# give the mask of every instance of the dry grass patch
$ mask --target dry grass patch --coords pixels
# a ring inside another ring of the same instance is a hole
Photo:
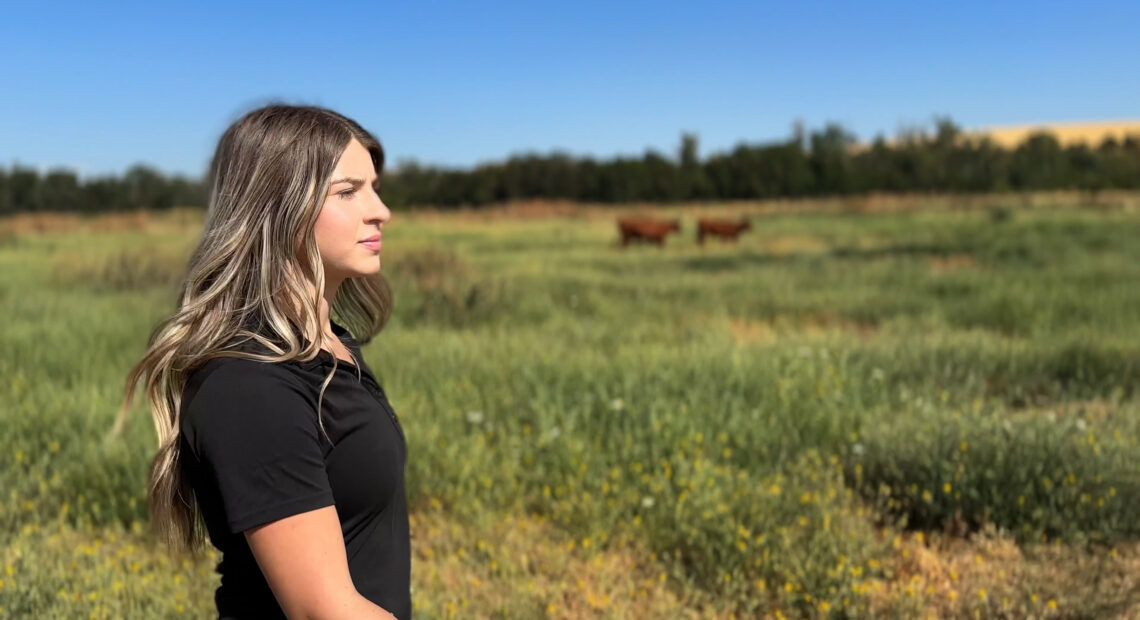
[[[1104,399],[1093,399],[1065,402],[1061,402],[1049,410],[1054,412],[1058,417],[1079,417],[1089,423],[1100,424],[1120,412],[1120,405],[1110,400]]]
[[[741,318],[733,318],[728,321],[728,329],[736,341],[747,344],[773,344],[781,340],[781,333],[768,321],[760,321]]]
[[[631,542],[615,544],[602,548],[588,538],[577,540],[540,517],[512,514],[474,524],[438,509],[417,510],[411,517],[415,613],[434,618],[540,618],[709,618],[728,617],[727,613],[715,609],[703,593],[682,588],[678,591],[649,552]]]
[[[0,545],[0,561],[4,565],[0,574],[0,617],[49,619],[64,618],[90,618],[97,619],[130,618],[200,617],[213,612],[213,595],[218,581],[212,567],[218,556],[213,550],[195,557],[175,557],[157,545],[143,524],[135,521],[129,528],[120,526],[74,528],[54,523],[25,525],[20,534]]]
[[[997,532],[990,528],[964,538],[937,533],[908,533],[897,536],[893,542],[897,553],[885,567],[886,578],[873,581],[869,590],[871,611],[875,617],[968,618],[1140,618],[1140,543],[1133,542],[1109,548],[1085,548],[1057,543],[1020,548],[1009,535]]]
[[[17,235],[23,235],[48,232],[71,232],[81,225],[83,219],[77,214],[53,213],[19,213],[0,219],[0,230]],[[100,219],[114,219],[113,215],[108,214],[100,217]]]
[[[90,214],[62,212],[21,213],[0,217],[0,232],[18,236],[40,234],[69,234],[79,232],[110,233],[132,232],[145,233],[172,232],[189,232],[201,226],[205,216],[205,210],[197,207],[180,207],[162,211],[142,210],[125,212]]]
[[[588,539],[578,540],[537,517],[518,515],[484,518],[475,523],[433,507],[411,513],[413,564],[412,587],[417,616],[425,618],[727,618],[704,594],[694,589],[677,588],[649,553],[631,543],[601,547]],[[69,618],[138,618],[207,617],[214,613],[213,595],[220,582],[214,568],[221,555],[211,548],[196,556],[176,557],[161,547],[142,523],[136,522],[130,527],[70,527],[57,524],[29,525],[0,548],[0,617]]]
[[[856,321],[842,317],[827,315],[812,315],[794,319],[770,321],[744,318],[733,318],[728,320],[726,328],[738,343],[768,345],[789,340],[819,340],[837,336],[853,336],[864,340],[873,338],[880,330],[876,324]]]
[[[977,259],[971,254],[952,254],[944,257],[935,257],[930,260],[930,268],[932,273],[937,274],[943,274],[950,273],[965,269],[970,269],[977,266]]]
[[[185,270],[188,252],[144,246],[144,247],[124,249],[109,255],[101,255],[94,258],[85,255],[65,253],[56,257],[52,264],[52,278],[55,284],[61,287],[93,287],[117,291],[140,290],[155,287],[173,287],[180,279]]]
[[[1011,421],[1031,418],[1044,417],[1054,420],[1063,420],[1069,418],[1081,420],[1090,427],[1095,427],[1117,416],[1128,413],[1122,411],[1121,405],[1107,399],[1087,399],[1085,400],[1061,401],[1042,407],[1028,407],[1010,414]]]
[[[764,251],[774,256],[784,256],[804,254],[822,254],[830,249],[829,243],[821,238],[808,236],[795,236],[789,235],[765,240],[762,246]]]
[[[807,316],[800,320],[799,332],[810,337],[821,337],[837,333],[855,336],[862,339],[869,339],[875,336],[879,329],[878,324],[871,322],[854,320],[833,314],[818,314]]]
[[[407,215],[422,221],[437,221],[448,225],[480,223],[504,220],[536,220],[556,218],[573,218],[596,219],[612,215],[619,209],[602,205],[581,203],[563,200],[518,200],[510,202],[473,207],[469,206],[453,208],[419,207],[409,210]]]

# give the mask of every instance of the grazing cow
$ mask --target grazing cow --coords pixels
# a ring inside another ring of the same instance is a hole
[[[705,218],[701,218],[698,222],[697,240],[699,244],[703,245],[706,235],[711,235],[723,238],[729,241],[735,242],[742,231],[752,229],[751,223],[747,218],[742,219],[738,222]]]
[[[644,240],[663,247],[665,236],[673,231],[680,231],[680,223],[677,219],[664,221],[645,218],[622,218],[617,221],[621,238],[621,243],[624,248],[633,240]]]

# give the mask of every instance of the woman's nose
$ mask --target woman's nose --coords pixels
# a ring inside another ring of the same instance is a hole
[[[367,217],[370,222],[376,222],[387,223],[391,218],[391,211],[377,195]]]

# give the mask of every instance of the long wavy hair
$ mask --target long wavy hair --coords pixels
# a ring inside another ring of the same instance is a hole
[[[188,375],[211,358],[238,357],[266,362],[313,359],[320,351],[324,332],[318,306],[326,279],[314,235],[314,227],[337,162],[353,137],[368,150],[379,178],[385,157],[379,141],[352,119],[320,107],[273,104],[246,113],[223,132],[208,170],[209,201],[202,234],[190,257],[178,297],[177,309],[153,329],[144,355],[128,373],[122,407],[111,433],[119,436],[129,413],[138,381],[142,379],[157,437],[157,451],[151,466],[148,502],[155,531],[174,550],[196,552],[203,546],[205,535],[201,513],[180,463],[180,403]],[[345,279],[329,311],[360,343],[366,343],[382,330],[391,312],[391,290],[380,275]],[[233,348],[252,338],[274,353],[260,354]],[[336,355],[333,369],[323,382],[318,400],[318,423],[324,433],[319,407],[336,368]]]

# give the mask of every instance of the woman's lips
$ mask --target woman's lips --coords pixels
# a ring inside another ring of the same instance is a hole
[[[369,240],[358,242],[361,245],[373,251],[377,251],[381,250],[382,242],[379,238],[374,240]]]

